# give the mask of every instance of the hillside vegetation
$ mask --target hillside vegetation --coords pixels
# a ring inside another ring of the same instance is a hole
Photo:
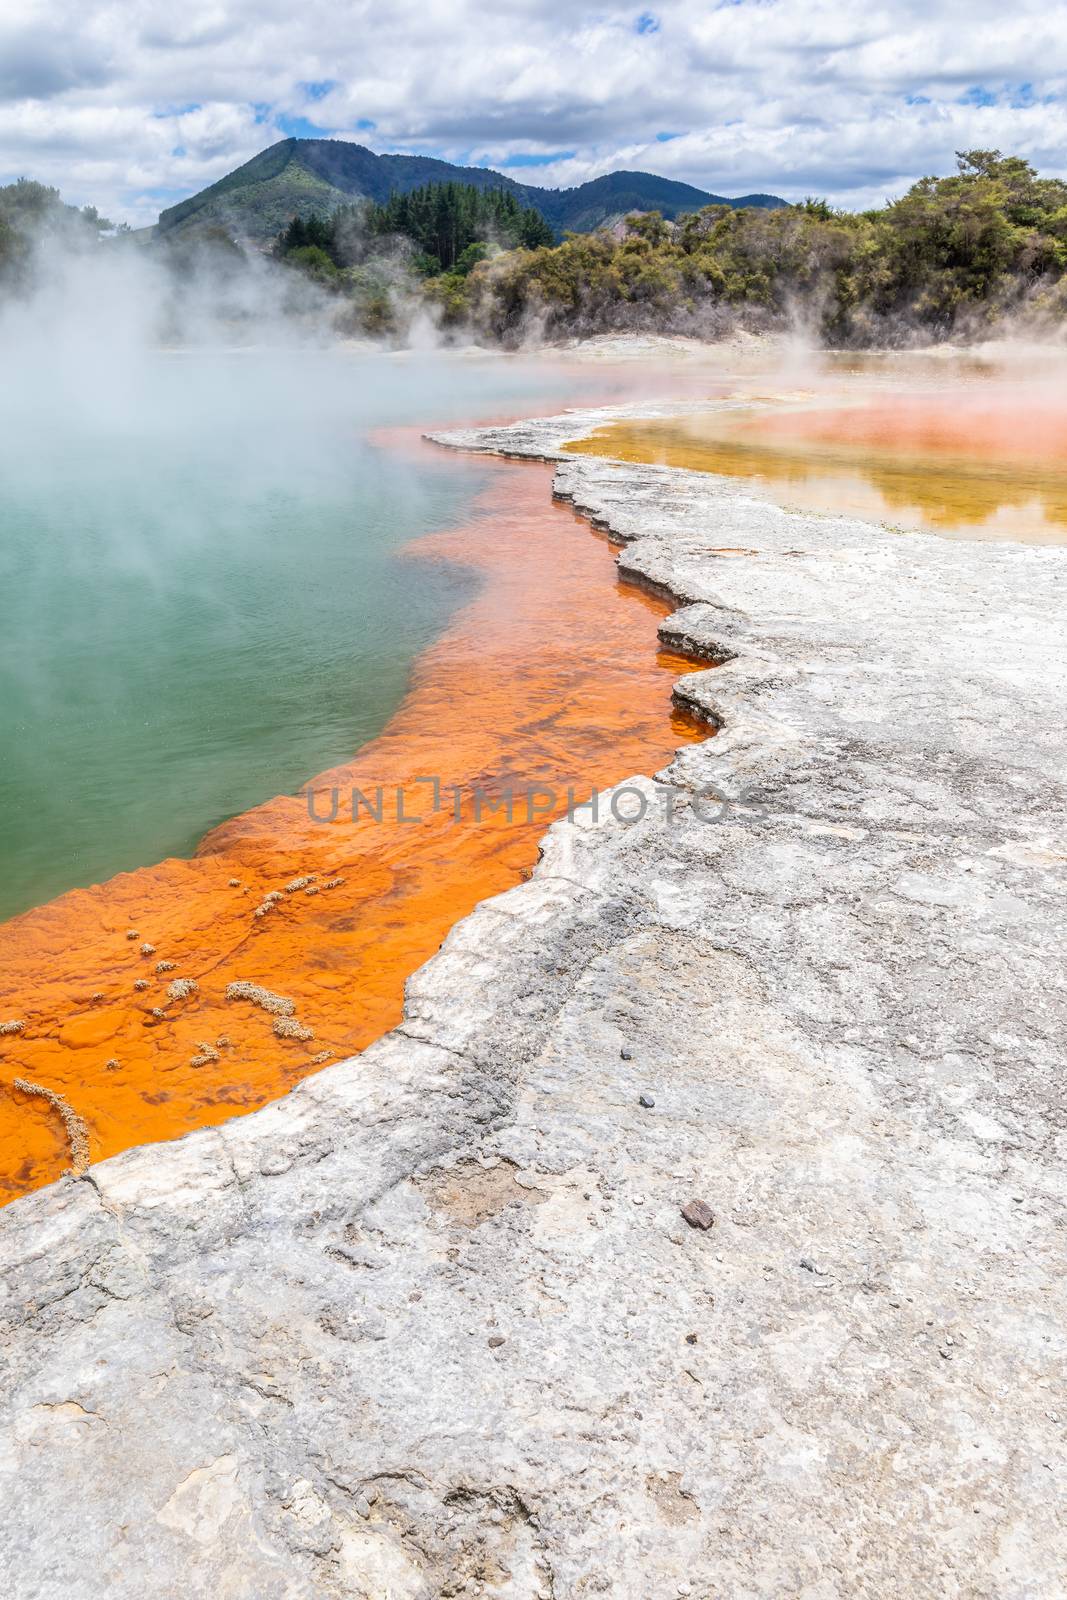
[[[876,211],[850,215],[818,201],[772,210],[707,206],[672,223],[657,214],[632,215],[622,228],[566,238],[560,245],[504,251],[462,275],[448,271],[427,280],[421,291],[447,326],[469,329],[485,339],[514,346],[534,332],[550,339],[629,328],[711,335],[738,324],[757,329],[799,325],[824,342],[845,345],[891,344],[936,338],[977,336],[1013,316],[1037,325],[1062,322],[1067,307],[1067,182],[1041,178],[1025,160],[976,149],[959,155],[956,174],[919,180],[904,196]]]
[[[297,214],[327,216],[359,199],[384,204],[392,197],[434,185],[451,183],[512,194],[521,207],[536,209],[558,235],[564,230],[587,231],[634,210],[656,209],[671,218],[710,203],[775,207],[786,203],[771,195],[751,195],[733,200],[649,173],[617,171],[571,189],[555,190],[523,184],[489,169],[461,166],[431,157],[391,154],[379,155],[360,145],[341,140],[291,138],[275,144],[201,192],[160,213],[159,233],[169,235],[219,223],[240,239],[261,244],[270,240]]]
[[[369,256],[378,242],[402,239],[413,247],[409,264],[425,279],[445,272],[464,276],[495,250],[552,245],[553,230],[536,209],[523,207],[512,193],[447,182],[393,195],[383,204],[369,202],[336,210],[330,218],[295,216],[274,244],[274,257],[301,267],[326,283],[344,269]]]
[[[799,329],[824,344],[861,347],[979,338],[1010,326],[1059,338],[1067,311],[1067,181],[1041,177],[1027,161],[984,149],[961,153],[950,177],[925,177],[879,210],[848,214],[819,201],[773,208],[702,205],[671,220],[650,209],[588,234],[569,233],[557,244],[550,222],[511,188],[487,181],[430,183],[320,211],[316,197],[281,219],[270,255],[240,247],[225,227],[205,221],[148,238],[113,228],[92,209],[66,207],[55,190],[24,180],[0,190],[0,295],[26,294],[57,255],[137,251],[166,289],[166,325],[179,329],[192,298],[212,326],[237,324],[251,337],[266,311],[300,321],[313,338],[330,330],[403,342],[417,319],[433,322],[445,337],[515,347],[531,339],[557,340],[613,331],[676,332],[711,338],[731,329]]]
[[[10,289],[25,285],[32,279],[35,252],[41,241],[50,240],[68,247],[86,246],[99,240],[101,233],[112,231],[113,224],[90,206],[79,209],[64,203],[56,189],[21,177],[15,183],[0,187],[0,285]]]

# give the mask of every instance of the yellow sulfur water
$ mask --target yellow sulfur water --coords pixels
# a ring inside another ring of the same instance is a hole
[[[947,536],[1060,544],[1067,542],[1067,403],[1050,391],[978,386],[975,390],[873,395],[862,401],[720,409],[672,418],[619,422],[566,446],[573,452],[740,477],[784,506],[876,520],[900,528],[924,528]]]

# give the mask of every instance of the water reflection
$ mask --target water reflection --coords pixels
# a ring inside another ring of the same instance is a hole
[[[977,385],[938,392],[866,395],[857,401],[747,402],[741,409],[715,410],[676,418],[619,422],[567,447],[576,452],[687,468],[749,479],[783,505],[874,519],[900,528],[925,528],[950,537],[1067,543],[1067,402],[1049,388]]]

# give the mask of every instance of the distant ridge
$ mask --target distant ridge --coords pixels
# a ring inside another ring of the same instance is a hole
[[[522,184],[489,169],[461,166],[424,156],[377,154],[358,144],[340,140],[288,138],[275,144],[202,191],[160,213],[159,232],[169,234],[211,224],[224,224],[247,239],[263,243],[283,228],[294,214],[314,212],[324,215],[361,197],[384,202],[392,192],[405,192],[428,183],[457,181],[483,188],[502,188],[514,193],[524,205],[536,207],[557,231],[589,232],[632,211],[659,211],[669,219],[709,204],[776,209],[788,203],[773,195],[753,194],[731,199],[649,173],[622,171],[610,173],[571,189],[549,189]]]

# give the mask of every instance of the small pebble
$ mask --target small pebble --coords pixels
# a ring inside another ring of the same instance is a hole
[[[705,1231],[711,1228],[715,1220],[713,1212],[706,1202],[700,1199],[693,1199],[681,1208],[681,1214],[684,1220],[693,1228]]]
[[[639,1098],[639,1105],[644,1108],[649,1109],[653,1108],[655,1104],[655,1099],[651,1096],[643,1093]]]
[[[632,1060],[632,1053],[629,1049],[623,1048],[620,1051],[620,1058],[627,1061]]]
[[[494,1335],[489,1337],[488,1344],[490,1348],[497,1348],[503,1345],[506,1341],[504,1336],[500,1335]]]
[[[645,1197],[641,1194],[633,1194],[631,1198],[633,1204],[639,1206],[644,1204]]]
[[[694,1332],[689,1332],[685,1337],[686,1343],[690,1345],[695,1345],[698,1341],[698,1335]]]

